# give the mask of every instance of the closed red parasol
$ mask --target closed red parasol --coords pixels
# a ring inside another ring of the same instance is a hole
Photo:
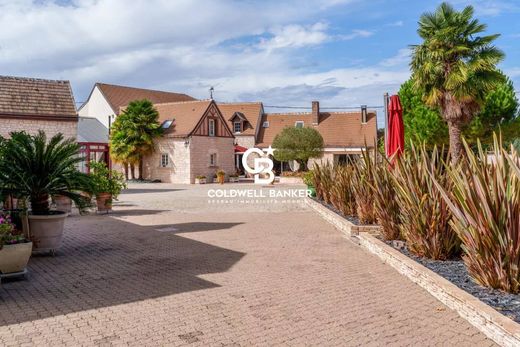
[[[395,155],[399,155],[403,152],[404,148],[404,135],[403,112],[399,97],[398,95],[391,96],[388,108],[388,123],[387,142],[386,151],[387,157],[391,157]]]

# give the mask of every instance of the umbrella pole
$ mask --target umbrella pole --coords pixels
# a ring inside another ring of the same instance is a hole
[[[389,95],[387,91],[386,93],[384,93],[384,140],[384,146],[385,156],[387,152],[387,147],[388,141],[387,143],[388,135],[388,113]]]

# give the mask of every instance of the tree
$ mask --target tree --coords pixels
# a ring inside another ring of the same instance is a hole
[[[0,195],[11,195],[28,199],[31,204],[32,213],[36,215],[46,215],[50,213],[50,205],[49,200],[50,196],[62,195],[72,199],[81,209],[88,203],[80,192],[90,192],[92,187],[89,176],[78,171],[76,166],[83,160],[79,154],[79,146],[74,138],[67,139],[60,133],[48,140],[44,132],[40,130],[37,135],[31,135],[24,132],[11,132],[11,139],[4,141],[0,163]]]
[[[133,164],[137,162],[139,166],[139,180],[143,180],[143,161],[144,157],[152,153],[155,148],[154,140],[162,135],[162,129],[159,122],[159,114],[153,105],[149,100],[137,100],[131,102],[126,108],[118,117],[114,123],[114,132],[111,136],[111,145],[114,149],[112,151],[115,155],[116,160],[119,160],[132,168]],[[133,171],[131,176],[134,177]]]
[[[488,92],[481,110],[463,130],[462,132],[469,144],[474,145],[479,138],[484,145],[492,145],[493,141],[492,135],[493,131],[497,132],[502,130],[504,142],[508,142],[510,137],[506,136],[506,130],[518,115],[518,102],[512,82],[504,74],[503,81],[496,88]],[[420,143],[425,143],[428,148],[433,148],[434,145],[447,145],[449,141],[447,124],[443,121],[439,108],[430,108],[422,99],[423,91],[416,88],[411,78],[400,86],[399,94],[403,108],[403,117],[405,128],[405,138],[408,145],[410,140]]]
[[[469,123],[473,117],[480,110],[488,92],[497,86],[504,79],[495,66],[503,59],[504,54],[491,44],[499,35],[479,36],[486,30],[486,26],[473,17],[474,11],[472,6],[465,7],[461,12],[457,12],[452,6],[443,2],[434,13],[425,13],[420,17],[418,33],[423,40],[422,44],[412,46],[412,59],[411,63],[412,77],[416,88],[424,91],[423,99],[427,105],[439,108],[441,114],[448,126],[450,148],[453,163],[457,163],[462,153],[462,146],[461,135],[464,125]]]
[[[307,163],[310,158],[315,158],[321,156],[324,144],[321,134],[313,128],[307,127],[286,127],[278,134],[276,136],[273,142],[273,148],[275,148],[274,156],[277,161],[289,161],[294,160],[298,162],[300,171],[307,171]]]
[[[129,143],[125,129],[125,123],[128,118],[123,114],[117,117],[111,128],[110,145],[110,153],[112,160],[123,165],[126,180],[129,180],[129,166],[130,168],[131,178],[135,180],[135,165],[138,161],[135,150],[132,144]]]

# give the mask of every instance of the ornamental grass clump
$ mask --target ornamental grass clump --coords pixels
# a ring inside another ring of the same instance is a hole
[[[396,240],[401,239],[400,230],[400,206],[396,198],[396,188],[394,184],[393,172],[393,168],[390,162],[385,158],[377,159],[377,152],[374,158],[373,181],[371,185],[375,209],[374,212],[378,223],[381,227],[381,231],[382,235],[385,240]]]
[[[361,224],[374,224],[376,220],[373,192],[371,187],[374,183],[373,173],[374,165],[368,152],[364,151],[362,159],[353,164],[351,184],[356,203],[356,213]]]
[[[328,163],[324,165],[314,165],[314,176],[313,174],[314,181],[314,185],[316,192],[317,199],[321,200],[328,204],[330,201],[330,193],[333,186],[333,168],[331,164]]]
[[[334,168],[334,183],[330,192],[332,205],[338,210],[345,215],[352,216],[356,214],[356,203],[352,187],[351,180],[353,172],[353,165],[341,165]]]
[[[469,273],[473,279],[481,285],[517,294],[520,293],[520,154],[511,147],[509,151],[504,149],[500,140],[494,135],[494,158],[490,159],[479,142],[476,155],[465,142],[464,145],[466,155],[461,167],[454,167],[449,169],[449,175],[454,184],[450,190],[440,182],[436,182],[454,216],[452,223],[454,229],[462,240],[463,258]]]
[[[448,204],[434,182],[434,178],[439,185],[449,192],[452,188],[452,184],[446,172],[445,164],[448,158],[440,153],[436,146],[431,152],[427,151],[424,145],[418,148],[412,144],[410,149],[397,160],[393,175],[397,201],[400,208],[400,228],[401,234],[407,242],[408,249],[413,253],[419,256],[439,260],[445,260],[460,254],[460,240],[450,224],[452,217]]]

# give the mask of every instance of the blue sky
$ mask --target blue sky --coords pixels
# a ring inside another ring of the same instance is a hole
[[[0,60],[1,74],[71,80],[77,102],[85,100],[94,83],[103,82],[183,92],[199,98],[207,98],[209,86],[214,86],[216,99],[222,101],[262,101],[267,105],[310,106],[311,100],[319,100],[324,107],[380,105],[384,91],[395,93],[401,83],[409,77],[407,46],[420,42],[416,33],[417,21],[421,13],[434,10],[441,1],[384,0],[233,1],[217,0],[135,0],[131,2],[120,0],[86,0],[62,1],[0,0]],[[457,9],[472,4],[480,20],[488,25],[488,32],[502,34],[496,43],[507,55],[500,67],[509,75],[520,90],[520,1],[512,0],[482,1],[451,0]]]

